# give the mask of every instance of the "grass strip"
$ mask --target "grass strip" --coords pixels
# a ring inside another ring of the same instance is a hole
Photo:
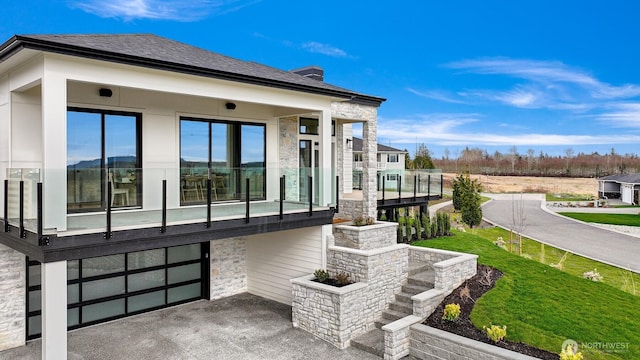
[[[634,214],[614,214],[592,213],[566,212],[559,212],[558,214],[586,222],[616,225],[636,226],[640,226],[640,215]]]
[[[583,348],[586,359],[640,359],[640,334],[637,323],[640,318],[640,298],[603,283],[590,281],[559,270],[550,266],[512,254],[494,245],[486,239],[470,233],[454,232],[454,236],[418,242],[413,245],[479,254],[479,263],[499,268],[504,274],[493,289],[478,300],[471,315],[472,321],[477,328],[491,324],[507,326],[507,339],[518,341],[550,351],[560,353],[562,341],[569,339],[585,344],[602,343],[613,343],[628,344],[628,348],[616,353]]]

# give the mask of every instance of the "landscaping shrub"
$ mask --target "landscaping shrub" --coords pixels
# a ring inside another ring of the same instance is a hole
[[[329,273],[326,270],[322,269],[318,269],[314,271],[314,275],[316,279],[318,281],[323,283],[327,281],[330,277]]]
[[[454,321],[458,319],[460,315],[461,309],[460,311],[460,306],[459,304],[451,303],[452,304],[447,304],[444,308],[443,319],[449,321]]]
[[[492,325],[489,327],[483,327],[483,330],[487,333],[487,337],[491,340],[496,343],[502,340],[503,340],[506,335],[506,326],[502,326],[502,327],[496,325]]]

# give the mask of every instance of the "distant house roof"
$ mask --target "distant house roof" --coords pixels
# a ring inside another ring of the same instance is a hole
[[[627,183],[640,184],[640,173],[637,173],[633,174],[616,174],[603,177],[597,180],[601,181],[605,181],[623,183]]]
[[[378,143],[377,146],[377,151],[380,152],[390,152],[407,153],[407,151],[394,148],[389,146],[383,145]],[[362,152],[363,150],[363,141],[361,138],[353,137],[353,145],[352,150],[355,152]]]
[[[0,46],[0,63],[22,49],[29,49],[126,64],[220,79],[311,93],[341,98],[357,103],[378,106],[386,99],[359,93],[307,77],[293,72],[281,70],[253,62],[243,61],[179,42],[151,34],[84,34],[82,35],[15,35]]]

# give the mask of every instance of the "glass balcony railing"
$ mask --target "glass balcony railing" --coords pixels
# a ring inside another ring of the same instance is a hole
[[[10,225],[18,227],[22,225],[29,231],[37,232],[38,207],[42,206],[45,227],[44,232],[57,232],[59,236],[101,232],[109,228],[113,230],[173,225],[241,218],[248,218],[328,209],[336,203],[336,180],[332,169],[277,168],[251,167],[227,168],[220,167],[202,168],[191,167],[175,168],[79,168],[70,165],[66,170],[8,169],[6,185],[8,194],[6,202],[7,218]],[[43,189],[43,200],[40,205],[37,200],[37,186],[40,181]],[[57,216],[61,213],[67,216]]]
[[[434,172],[426,170],[393,170],[395,171],[380,172],[378,175],[378,191],[382,193],[382,198],[405,198],[409,197],[442,196],[442,174],[438,172]]]

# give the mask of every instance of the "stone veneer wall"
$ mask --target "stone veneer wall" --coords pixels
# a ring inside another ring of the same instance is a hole
[[[390,226],[385,222],[380,222],[375,224],[366,226],[340,225],[334,226],[334,237],[335,245],[345,247],[364,250],[386,247],[397,244],[397,226]],[[360,234],[365,231],[368,233],[365,237]]]
[[[454,334],[420,324],[417,324],[410,327],[410,355],[415,358],[420,359],[437,360],[437,359],[460,360],[474,359],[475,360],[534,360],[535,358],[491,345],[476,341]]]
[[[230,238],[218,240],[210,241],[210,299],[213,300],[233,295],[247,291],[247,246],[245,238]]]
[[[299,132],[298,123],[298,116],[279,118],[279,161],[276,167],[282,168],[285,176],[285,199],[293,201],[297,201],[299,196],[298,172],[299,164],[299,158],[298,153],[299,149],[298,136]]]
[[[26,314],[25,312],[26,280],[25,263],[26,259],[24,255],[17,251],[0,244],[0,338],[0,351],[25,345]]]
[[[315,277],[311,274],[302,278],[292,280],[293,301],[292,306],[292,320],[293,326],[309,332],[341,349],[348,347],[352,338],[366,331],[367,327],[366,321],[367,303],[361,300],[367,297],[368,287],[366,283],[357,283],[339,288],[312,281]]]
[[[349,273],[353,281],[366,283],[367,287],[358,302],[364,304],[366,311],[360,315],[365,321],[365,327],[361,329],[363,333],[375,328],[375,321],[379,319],[387,306],[395,300],[395,294],[401,291],[402,284],[406,282],[409,264],[407,255],[408,245],[399,244],[378,249],[368,250],[359,250],[336,246],[329,247],[327,257],[327,269],[332,275],[342,271]]]
[[[363,210],[362,201],[356,200],[344,199],[340,199],[339,208],[339,212],[335,214],[334,218],[345,219],[352,219],[362,214]]]

